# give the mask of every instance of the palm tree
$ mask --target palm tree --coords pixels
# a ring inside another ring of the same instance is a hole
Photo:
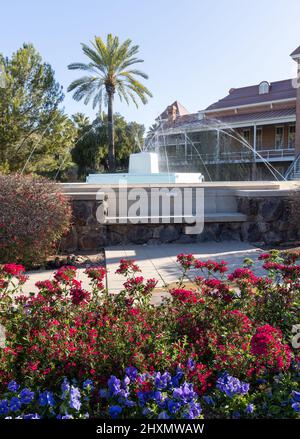
[[[86,105],[92,98],[93,108],[99,105],[99,113],[101,113],[102,103],[107,104],[108,110],[108,140],[109,148],[108,156],[109,170],[115,171],[114,121],[113,109],[114,96],[116,92],[121,102],[123,98],[128,105],[130,100],[138,107],[137,98],[141,100],[143,104],[147,104],[147,96],[152,97],[151,93],[136,77],[140,77],[147,79],[148,77],[144,72],[131,67],[136,64],[144,61],[136,57],[139,49],[139,45],[132,45],[130,38],[121,43],[118,37],[108,34],[106,43],[99,37],[95,37],[90,46],[82,43],[82,49],[85,55],[90,59],[90,63],[72,63],[67,67],[72,70],[83,70],[90,74],[74,81],[68,86],[68,91],[74,91],[73,98],[78,101],[83,99]]]

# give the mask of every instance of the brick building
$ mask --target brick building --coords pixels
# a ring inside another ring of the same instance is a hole
[[[298,78],[271,82],[263,81],[256,85],[230,89],[227,96],[212,104],[205,109],[196,113],[190,113],[177,101],[166,108],[159,118],[160,128],[157,135],[156,148],[165,148],[161,156],[164,162],[164,157],[168,157],[168,166],[172,165],[174,171],[185,166],[195,168],[201,164],[213,179],[271,179],[284,177],[290,179],[300,178],[300,46],[289,55],[298,65]]]

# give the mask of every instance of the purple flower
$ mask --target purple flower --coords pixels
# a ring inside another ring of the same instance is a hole
[[[189,369],[193,369],[195,365],[195,363],[193,359],[191,358],[190,357],[187,361],[187,368]]]
[[[206,404],[210,405],[214,405],[215,403],[211,396],[204,396],[203,399],[204,400]]]
[[[63,400],[66,397],[70,390],[70,384],[68,380],[66,379],[68,378],[64,378],[64,379],[61,385],[62,395]]]
[[[130,366],[126,368],[125,372],[127,376],[128,376],[131,381],[135,381],[137,377],[138,373],[137,369],[135,367],[131,366]]]
[[[300,402],[300,392],[294,391],[292,391],[292,397],[294,401],[299,402]]]
[[[12,397],[10,401],[9,406],[10,410],[15,412],[16,411],[20,410],[21,406],[21,403],[18,397]]]
[[[180,409],[182,406],[180,402],[172,400],[171,399],[168,403],[168,408],[169,412],[173,415],[177,413]]]
[[[243,394],[245,395],[249,390],[249,384],[241,381],[237,378],[230,376],[226,371],[225,373],[221,375],[217,381],[216,387],[224,393],[229,397],[231,398],[232,397],[236,394]]]
[[[170,419],[170,416],[166,413],[168,412],[164,411],[160,413],[159,412],[158,419]]]
[[[181,379],[183,378],[184,374],[181,370],[177,371],[176,375],[173,376],[171,382],[172,380],[172,385],[175,387],[179,387]]]
[[[40,393],[39,398],[39,404],[43,407],[47,405],[48,405],[51,407],[55,406],[55,401],[53,395],[53,393],[48,391],[44,391],[46,392]]]
[[[8,413],[8,401],[5,399],[0,401],[0,415],[4,415]]]
[[[254,405],[250,403],[251,404],[248,404],[245,410],[246,415],[247,414],[249,414],[253,413],[254,409]]]
[[[180,400],[184,403],[188,403],[193,401],[193,399],[197,397],[197,395],[194,391],[193,388],[193,384],[184,382],[182,386],[174,389],[173,392],[173,396],[176,400]]]
[[[154,382],[156,387],[159,389],[165,389],[171,381],[171,377],[170,373],[166,372],[162,374],[159,372],[157,372],[155,376]]]
[[[84,381],[83,384],[83,389],[88,390],[88,392],[92,391],[94,388],[93,381],[89,379],[88,379]]]
[[[14,381],[11,381],[8,385],[7,387],[9,391],[13,392],[17,392],[18,391],[20,386]]]
[[[126,375],[123,381],[124,386],[128,386],[129,385],[131,380],[129,380],[131,379],[127,376]]]
[[[118,405],[114,405],[114,406],[109,407],[109,413],[110,417],[114,419],[118,418],[122,411],[122,407]]]
[[[300,403],[298,402],[294,402],[296,403],[292,403],[292,407],[295,412],[300,412]]]
[[[99,396],[102,398],[107,398],[108,396],[108,391],[105,389],[100,389],[99,392]]]
[[[36,414],[24,414],[22,418],[23,419],[41,419],[41,416],[39,414],[35,413]]]
[[[121,394],[121,381],[114,376],[111,376],[109,380],[108,381],[108,385],[110,396],[117,396]]]
[[[202,409],[199,403],[193,402],[189,404],[188,414],[187,418],[190,419],[195,419],[199,417],[202,411]]]
[[[78,388],[73,386],[71,386],[70,393],[70,404],[69,402],[70,408],[77,410],[78,411],[79,411],[81,406],[80,397],[80,392]]]
[[[34,398],[34,392],[33,392],[26,388],[24,388],[20,393],[20,397],[21,403],[26,404],[28,404],[32,402]]]

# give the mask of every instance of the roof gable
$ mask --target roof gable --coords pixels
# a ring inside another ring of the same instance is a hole
[[[188,110],[178,101],[176,99],[171,105],[167,106],[165,110],[160,114],[160,118],[163,119],[167,119],[168,117],[168,112],[170,108],[175,107],[176,111],[176,116],[182,116],[190,114]]]

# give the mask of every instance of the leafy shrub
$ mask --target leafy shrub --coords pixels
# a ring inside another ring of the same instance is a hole
[[[9,175],[0,175],[0,203],[1,207],[0,216],[0,260],[3,262],[10,262],[14,261],[21,262],[28,266],[35,263],[43,262],[53,248],[53,246],[68,228],[70,223],[71,213],[70,207],[67,201],[61,193],[58,185],[44,178],[31,176],[23,176],[19,174],[13,174]]]

